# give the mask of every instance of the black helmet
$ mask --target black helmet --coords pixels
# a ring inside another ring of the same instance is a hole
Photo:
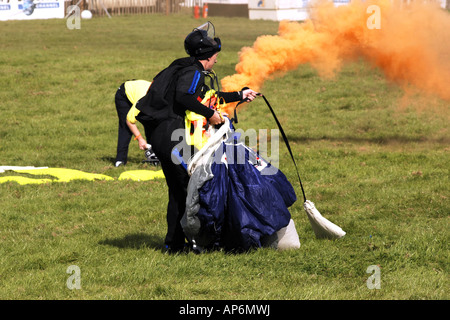
[[[200,60],[209,58],[210,57],[217,52],[221,51],[221,42],[219,38],[215,36],[215,32],[213,24],[210,22],[208,22],[194,29],[185,39],[184,45],[186,52],[189,56],[194,57]]]

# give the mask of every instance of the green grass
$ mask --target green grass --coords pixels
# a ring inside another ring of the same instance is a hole
[[[81,30],[67,30],[64,20],[12,21],[0,23],[0,165],[27,165],[74,169],[111,176],[114,181],[79,181],[36,185],[0,184],[0,299],[321,299],[449,299],[449,161],[448,102],[418,94],[405,101],[403,91],[394,84],[387,83],[381,72],[360,61],[350,63],[332,80],[322,80],[308,64],[264,84],[263,92],[275,109],[293,148],[307,196],[325,217],[342,227],[348,234],[338,241],[316,240],[305,213],[295,171],[285,147],[280,140],[280,167],[295,187],[299,200],[290,208],[301,242],[300,250],[281,252],[270,249],[261,249],[242,254],[213,253],[169,255],[162,252],[166,226],[167,186],[162,179],[145,182],[120,181],[116,178],[126,170],[155,169],[140,163],[144,156],[132,140],[129,163],[126,168],[113,168],[117,135],[117,119],[114,104],[114,92],[123,81],[133,78],[149,79],[174,59],[185,55],[182,43],[186,33],[202,22],[187,16],[142,15],[82,20]],[[221,18],[211,18],[225,47],[214,70],[222,77],[233,74],[240,48],[251,45],[258,35],[277,33],[277,22]],[[239,128],[276,129],[276,124],[260,98],[239,111]],[[368,290],[366,270],[371,264],[381,267],[381,289]],[[81,290],[68,290],[66,269],[72,265],[80,266]],[[0,177],[18,173],[5,172]]]

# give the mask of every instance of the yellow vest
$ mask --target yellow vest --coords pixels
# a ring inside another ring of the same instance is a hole
[[[145,96],[149,89],[151,82],[144,80],[132,80],[124,82],[124,86],[126,95],[130,102],[133,104],[127,115],[127,120],[131,123],[136,123],[136,117],[140,111],[136,108],[136,104],[141,98]]]
[[[207,121],[205,117],[187,109],[185,119],[185,131],[186,141],[188,145],[194,145],[199,151],[203,147],[208,140],[210,136],[210,132],[205,128]],[[202,104],[215,110],[219,110],[226,105],[224,102],[219,101],[218,95],[216,91],[211,89],[206,92],[204,97],[201,102]]]

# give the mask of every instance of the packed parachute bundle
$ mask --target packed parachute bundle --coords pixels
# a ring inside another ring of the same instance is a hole
[[[300,248],[300,241],[288,208],[296,201],[295,190],[282,172],[260,157],[255,151],[238,141],[238,137],[229,120],[225,116],[225,122],[208,140],[201,150],[196,153],[189,163],[188,170],[190,177],[185,213],[181,221],[184,233],[197,249],[225,248],[225,250],[240,251],[261,247],[272,247],[280,249]]]
[[[246,250],[251,248],[268,246],[280,249],[300,248],[300,243],[294,222],[291,218],[288,208],[297,200],[293,187],[282,172],[263,159],[254,151],[238,141],[237,135],[229,120],[225,117],[225,122],[220,129],[210,131],[208,140],[202,140],[203,146],[189,162],[188,172],[191,177],[189,182],[185,213],[181,222],[185,234],[197,248],[223,247],[229,250]],[[303,206],[315,234],[316,238],[337,239],[342,238],[347,233],[338,226],[321,215],[312,201],[307,200],[294,157],[285,133],[272,107],[265,97],[261,95],[272,113],[295,166],[304,201]],[[233,121],[237,123],[236,106]]]

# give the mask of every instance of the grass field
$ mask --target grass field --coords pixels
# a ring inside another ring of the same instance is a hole
[[[188,32],[203,21],[182,15],[167,16],[143,15],[83,20],[79,30],[68,30],[65,20],[18,21],[0,22],[0,165],[39,166],[73,169],[111,176],[113,181],[79,181],[26,185],[10,182],[0,184],[0,299],[279,299],[283,300],[320,299],[449,299],[449,164],[449,102],[414,93],[406,98],[399,87],[386,81],[381,72],[360,61],[348,63],[334,80],[322,80],[308,64],[265,83],[262,90],[275,109],[293,148],[307,196],[325,217],[342,227],[348,234],[338,241],[316,240],[305,213],[294,167],[284,146],[280,140],[280,167],[294,186],[299,200],[290,208],[301,242],[300,250],[279,252],[272,249],[261,249],[242,254],[213,253],[169,255],[162,251],[166,227],[165,217],[167,190],[164,179],[141,182],[117,180],[120,174],[126,170],[156,169],[140,163],[144,156],[133,140],[131,144],[129,164],[124,168],[113,168],[117,136],[117,119],[114,103],[115,90],[125,80],[135,78],[150,79],[174,59],[184,56],[183,41]],[[277,34],[277,23],[236,18],[212,18],[224,47],[215,70],[222,77],[233,74],[240,48],[251,45],[260,34]],[[239,128],[276,129],[276,124],[260,98],[239,112]],[[380,267],[381,289],[369,289],[367,268],[373,265]],[[73,264],[80,269],[81,289],[69,289],[66,283],[70,276],[66,271]],[[0,177],[19,174],[7,170]]]

